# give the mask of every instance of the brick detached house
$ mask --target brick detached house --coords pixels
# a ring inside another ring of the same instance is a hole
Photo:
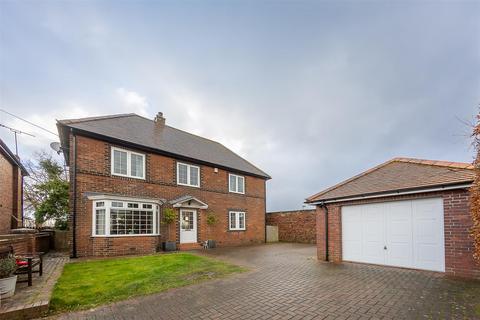
[[[334,262],[349,261],[427,270],[443,272],[449,275],[480,278],[480,267],[473,259],[473,242],[469,235],[472,224],[469,209],[469,189],[474,179],[473,165],[466,163],[461,163],[403,158],[395,158],[387,162],[307,198],[306,203],[317,205],[317,253],[319,259]]]
[[[11,229],[21,228],[23,225],[23,177],[28,175],[27,171],[20,161],[18,157],[8,148],[4,142],[0,139],[0,234],[4,234],[9,233]]]
[[[219,143],[176,129],[165,124],[165,119],[160,112],[153,121],[135,114],[126,114],[70,120],[60,120],[57,124],[63,151],[70,170],[70,180],[72,248],[72,256],[100,256],[155,252],[164,240],[176,241],[180,249],[198,248],[204,240],[215,240],[218,246],[229,246],[261,243],[265,242],[265,185],[270,176]],[[165,208],[173,209],[177,216],[176,221],[168,226],[161,222]],[[207,224],[207,214],[216,217],[216,224]]]

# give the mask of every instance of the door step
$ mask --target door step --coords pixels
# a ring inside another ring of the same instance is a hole
[[[182,251],[187,250],[191,250],[202,249],[202,245],[198,243],[181,243],[178,245],[178,249]]]

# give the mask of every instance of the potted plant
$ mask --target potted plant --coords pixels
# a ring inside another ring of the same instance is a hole
[[[209,231],[210,231],[210,228],[218,222],[218,219],[216,215],[212,212],[208,212],[206,216],[206,223],[207,223],[209,227]],[[209,239],[208,242],[208,248],[214,248],[216,247],[216,243],[215,240]],[[211,232],[208,233],[212,234],[211,233]]]
[[[6,257],[0,259],[0,292],[1,298],[6,298],[10,297],[14,295],[17,278],[17,275],[13,275],[16,269],[16,260],[11,254]]]
[[[175,251],[176,249],[176,242],[170,240],[170,226],[176,219],[176,214],[174,210],[170,208],[166,208],[163,213],[163,222],[167,227],[167,240],[161,244],[164,251]]]

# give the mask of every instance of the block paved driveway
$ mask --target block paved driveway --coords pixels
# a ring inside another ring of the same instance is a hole
[[[291,244],[284,243],[247,247],[217,249],[199,253],[212,256],[249,267],[251,271],[237,275],[148,296],[132,299],[83,312],[61,315],[59,319],[279,319],[477,319],[473,307],[480,302],[480,282],[452,279],[436,273],[358,264],[345,263],[336,265],[319,262],[315,260],[315,247],[311,245]]]

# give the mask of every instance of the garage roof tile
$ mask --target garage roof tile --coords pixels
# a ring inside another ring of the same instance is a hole
[[[313,195],[306,199],[306,203],[313,202],[322,201],[385,193],[415,189],[421,189],[467,183],[474,181],[474,168],[472,164],[466,163],[443,161],[428,160],[409,158],[394,158],[382,164]]]

